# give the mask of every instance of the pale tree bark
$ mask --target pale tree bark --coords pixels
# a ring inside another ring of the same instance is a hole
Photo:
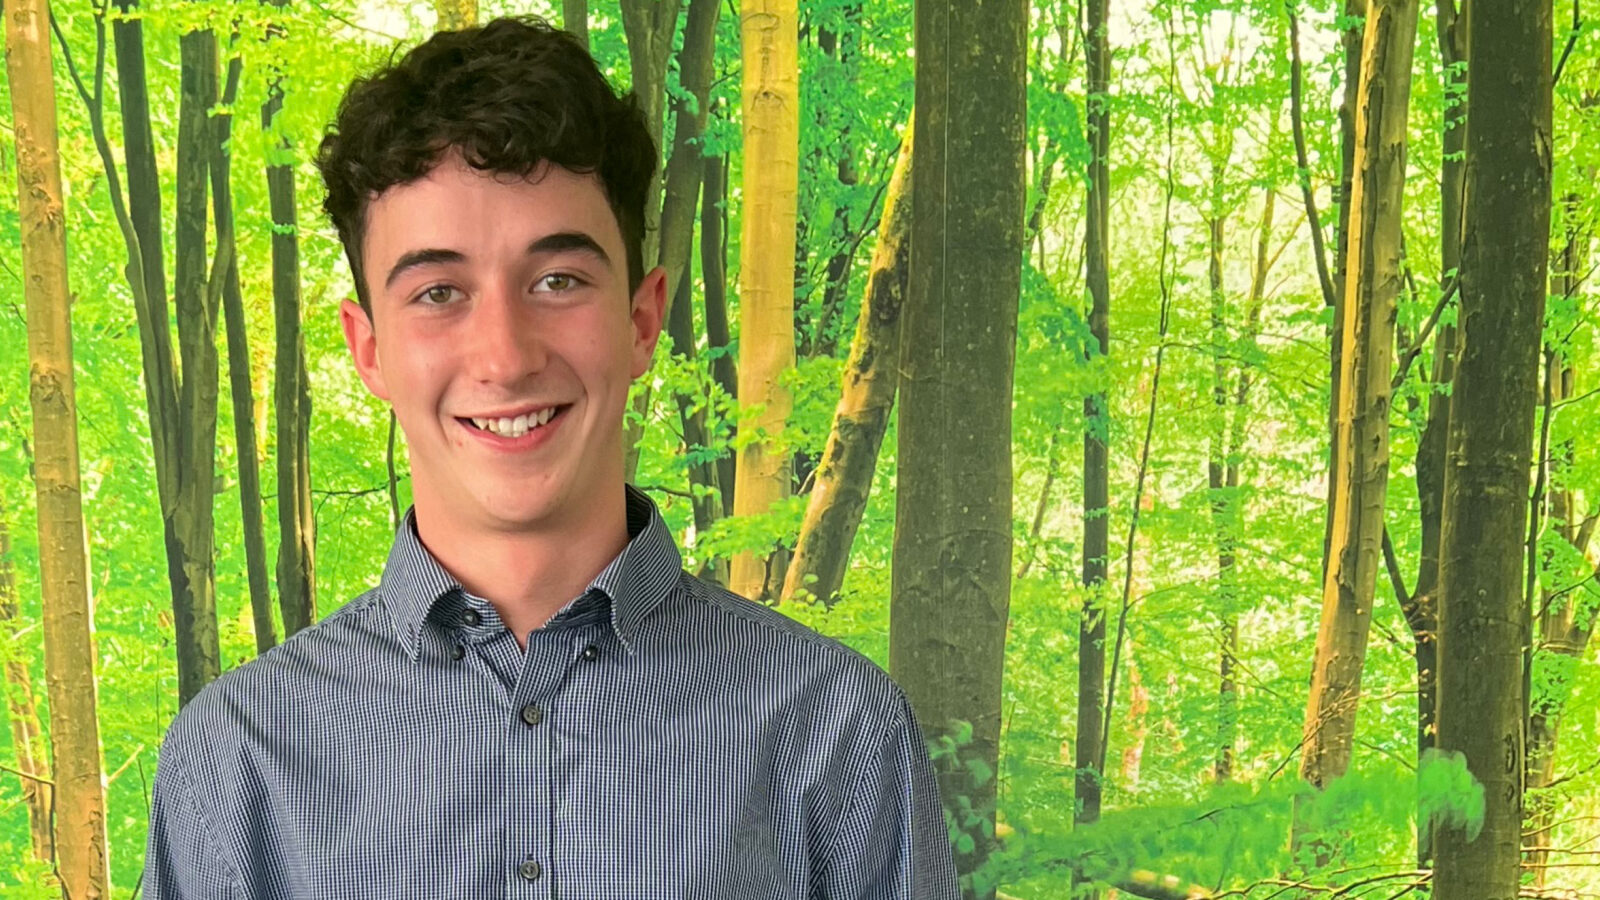
[[[453,31],[468,28],[477,24],[478,15],[477,0],[434,0],[434,7],[436,15],[436,31]]]
[[[798,174],[799,121],[797,0],[741,0],[744,177],[739,298],[741,323],[737,391],[741,406],[759,411],[740,418],[734,504],[734,516],[762,515],[791,494],[791,458],[783,433],[792,403],[789,389],[781,381],[783,373],[794,366],[792,261],[794,257]],[[736,553],[730,569],[730,589],[755,599],[775,600],[782,586],[783,552],[776,547]]]
[[[1106,595],[1103,589],[1108,575],[1109,537],[1109,465],[1108,444],[1109,408],[1104,388],[1085,397],[1082,581],[1086,597],[1080,615],[1078,666],[1077,731],[1075,741],[1075,823],[1086,824],[1099,820],[1105,735],[1098,724],[1104,719],[1106,687]],[[1091,299],[1089,322],[1092,338],[1088,356],[1101,358],[1109,353],[1110,336],[1109,321],[1109,76],[1110,58],[1107,22],[1108,0],[1087,0],[1084,44],[1086,49],[1087,135],[1090,152],[1085,222],[1086,286]]]
[[[284,101],[282,65],[269,60],[267,99],[261,109],[261,128],[268,133],[269,156],[266,174],[272,229],[271,247],[275,332],[274,384],[273,388],[276,431],[277,515],[279,538],[276,568],[279,603],[286,637],[309,626],[315,618],[314,541],[314,516],[310,493],[309,437],[310,401],[301,316],[293,147],[276,122]],[[283,36],[282,27],[276,24],[268,26],[268,40]],[[289,0],[268,0],[281,11]]]
[[[973,739],[937,771],[942,797],[950,809],[964,796],[980,821],[959,827],[972,839],[971,851],[956,851],[957,870],[967,876],[981,871],[996,848],[994,836],[997,790],[998,765],[1005,649],[1012,569],[1012,383],[1024,243],[1026,108],[1025,90],[1028,13],[1026,1],[926,0],[916,5],[915,107],[909,276],[902,316],[898,427],[898,471],[891,585],[890,672],[905,689],[929,738],[948,735],[966,721]],[[974,878],[966,897],[984,900],[995,897],[991,880]]]
[[[627,41],[632,77],[632,92],[643,110],[653,145],[657,151],[657,165],[653,171],[644,208],[642,258],[647,267],[659,258],[663,172],[659,163],[662,153],[667,66],[682,0],[621,0],[621,14]],[[631,414],[625,438],[625,478],[632,482],[637,471],[641,441],[652,403],[652,391],[648,382],[641,382],[632,395]],[[672,303],[673,295],[669,284],[668,303]]]
[[[1524,602],[1522,540],[1526,533],[1534,420],[1548,260],[1552,122],[1552,10],[1548,0],[1473,2],[1467,9],[1468,97],[1458,353],[1447,442],[1439,610],[1438,749],[1459,759],[1484,791],[1482,826],[1470,834],[1454,822],[1434,822],[1434,897],[1438,900],[1508,900],[1519,895],[1524,746],[1524,649],[1529,612]]]
[[[1417,16],[1415,0],[1379,0],[1370,7],[1363,42],[1348,239],[1348,268],[1344,285],[1339,411],[1332,533],[1302,746],[1301,777],[1320,789],[1345,773],[1349,766],[1377,573],[1382,564],[1381,541],[1389,459],[1388,434],[1396,300],[1402,282],[1400,232],[1412,55]],[[1303,838],[1297,816],[1296,839]]]
[[[1345,335],[1351,237],[1352,219],[1357,147],[1360,142],[1357,107],[1360,103],[1365,39],[1369,0],[1344,0],[1344,18],[1350,25],[1342,31],[1341,40],[1344,62],[1343,93],[1339,109],[1341,158],[1340,179],[1335,200],[1339,206],[1333,270],[1330,286],[1333,323],[1330,332],[1330,382],[1328,420],[1329,450],[1329,471],[1322,564],[1324,581],[1335,560],[1332,550],[1334,540],[1336,496],[1339,480],[1336,474],[1346,467],[1339,435],[1344,373]]]
[[[3,683],[8,699],[6,706],[24,804],[28,811],[30,827],[30,846],[35,859],[48,862],[54,859],[54,843],[50,818],[53,801],[46,740],[34,698],[34,690],[27,661],[17,651],[22,624],[19,618],[19,600],[15,581],[8,519],[4,510],[0,508],[0,662],[3,666]]]
[[[11,0],[5,7],[5,53],[14,127],[28,346],[30,398],[36,454],[34,464],[46,672],[55,781],[55,823],[56,873],[65,897],[98,898],[109,896],[106,808],[97,711],[93,617],[80,482],[65,226],[48,13],[43,0]]]
[[[574,35],[585,48],[589,48],[590,43],[587,16],[587,0],[561,0],[563,29]]]
[[[841,395],[811,493],[782,594],[784,603],[803,596],[831,604],[836,601],[847,569],[851,547],[872,487],[878,455],[894,401],[899,376],[901,317],[908,277],[914,118],[908,125],[889,184],[856,330],[845,368]]]

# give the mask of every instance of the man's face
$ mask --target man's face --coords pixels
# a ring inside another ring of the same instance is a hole
[[[546,164],[526,180],[477,172],[452,152],[422,180],[388,189],[369,205],[362,259],[372,308],[371,319],[353,301],[344,301],[340,319],[358,371],[372,394],[391,403],[409,445],[414,498],[441,527],[478,533],[560,531],[621,497],[623,474],[622,424],[629,384],[647,370],[661,326],[665,289],[661,270],[652,271],[630,297],[623,240],[598,179]]]

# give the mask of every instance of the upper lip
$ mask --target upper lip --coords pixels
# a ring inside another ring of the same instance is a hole
[[[500,419],[502,418],[513,419],[523,416],[529,416],[547,409],[557,409],[566,405],[561,403],[548,403],[509,409],[505,411],[478,413],[460,416],[462,418]]]

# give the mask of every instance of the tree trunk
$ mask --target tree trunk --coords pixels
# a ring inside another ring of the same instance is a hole
[[[218,385],[216,337],[216,303],[208,284],[205,249],[208,158],[212,144],[208,111],[216,102],[216,43],[211,30],[187,32],[180,39],[180,95],[177,173],[175,296],[183,377],[179,397],[180,448],[182,472],[173,529],[179,565],[173,569],[180,703],[184,704],[221,672],[215,597],[213,501]]]
[[[914,120],[908,126],[889,185],[855,335],[845,369],[841,396],[815,480],[782,594],[785,603],[804,594],[831,605],[836,600],[848,566],[849,555],[871,488],[898,382],[901,318],[908,276]]]
[[[696,536],[704,535],[721,514],[714,469],[707,448],[710,442],[706,422],[706,405],[703,399],[680,393],[677,398],[683,432]],[[692,364],[696,357],[695,335],[693,326],[692,295],[689,278],[681,278],[678,283],[678,296],[671,307],[668,324],[668,330],[674,353],[683,356]],[[701,569],[720,584],[727,584],[726,562],[721,560],[714,562],[703,560]]]
[[[229,147],[232,121],[232,112],[219,112],[211,123],[214,138],[209,159],[214,221],[218,244],[230,245],[225,254],[232,259],[223,276],[223,310],[225,319],[230,389],[240,484],[240,502],[254,636],[258,654],[266,652],[276,644],[263,523],[252,376],[252,358],[249,347],[243,299],[239,282],[231,189],[231,155]],[[228,62],[228,86],[220,103],[223,110],[231,110],[242,63],[237,56]]]
[[[1228,416],[1231,399],[1225,292],[1223,277],[1224,237],[1225,220],[1221,207],[1221,168],[1213,170],[1213,204],[1208,218],[1209,230],[1208,278],[1211,300],[1210,328],[1213,369],[1213,404],[1209,443],[1208,478],[1213,535],[1217,556],[1216,608],[1219,621],[1219,677],[1216,754],[1213,766],[1214,779],[1220,783],[1231,779],[1237,727],[1237,688],[1233,673],[1237,650],[1237,579],[1234,567],[1236,538],[1237,467],[1230,464]]]
[[[1530,661],[1526,758],[1527,824],[1523,831],[1524,863],[1536,887],[1544,887],[1554,824],[1555,797],[1543,790],[1555,783],[1555,759],[1560,726],[1576,673],[1594,631],[1596,617],[1582,608],[1567,591],[1553,590],[1546,583],[1541,591]],[[1578,520],[1577,494],[1566,482],[1564,469],[1572,462],[1573,444],[1569,439],[1553,450],[1547,464],[1551,473],[1550,518],[1553,528],[1583,559],[1588,570],[1587,541]],[[1567,219],[1564,247],[1553,261],[1551,295],[1569,298],[1578,294],[1586,267],[1589,233],[1577,223],[1581,208],[1579,195],[1570,192],[1561,203]],[[1544,421],[1555,413],[1555,405],[1573,397],[1574,373],[1569,360],[1562,360],[1554,350],[1546,350]],[[1564,571],[1562,566],[1556,577],[1576,581],[1596,574],[1592,571]],[[1553,562],[1546,553],[1546,566]]]
[[[30,845],[35,859],[47,862],[53,860],[55,852],[50,817],[53,801],[48,762],[48,749],[34,698],[34,691],[27,661],[12,649],[18,647],[22,625],[18,618],[19,602],[12,563],[12,548],[5,511],[0,508],[0,663],[4,663],[3,680],[9,700],[7,710],[23,800],[28,812],[30,827]]]
[[[1109,539],[1109,474],[1108,441],[1109,411],[1103,387],[1085,398],[1082,582],[1086,591],[1080,621],[1078,673],[1077,730],[1075,742],[1075,822],[1085,824],[1099,820],[1103,773],[1098,769],[1106,737],[1099,726],[1104,718],[1106,667],[1105,642],[1106,635],[1104,586],[1108,571]],[[1109,354],[1109,114],[1108,103],[1110,55],[1107,28],[1108,0],[1087,0],[1085,29],[1089,162],[1085,224],[1086,286],[1091,299],[1089,358]]]
[[[58,133],[47,8],[42,0],[13,0],[5,7],[5,53],[14,127],[33,434],[45,656],[55,781],[55,839],[57,871],[65,897],[100,898],[108,896],[107,829],[94,668],[96,658],[85,531],[80,484],[70,306]]]
[[[1457,335],[1455,325],[1441,321],[1435,336],[1427,415],[1418,445],[1415,463],[1421,537],[1417,584],[1403,610],[1414,639],[1414,657],[1418,683],[1417,758],[1435,745],[1437,649],[1437,602],[1445,459],[1445,441],[1451,409],[1450,385],[1453,380]],[[1465,112],[1464,98],[1455,93],[1466,84],[1459,67],[1465,62],[1464,24],[1455,13],[1453,0],[1439,0],[1436,19],[1442,67],[1446,80],[1446,96],[1457,96],[1458,104],[1445,107],[1442,141],[1443,156],[1440,180],[1440,232],[1441,270],[1438,290],[1447,291],[1456,277],[1460,263],[1461,221],[1464,182]],[[1419,839],[1418,862],[1425,865],[1431,857],[1431,847]]]
[[[663,149],[666,73],[678,16],[683,0],[621,0],[621,14],[626,35],[632,76],[632,93],[642,108],[659,164]],[[625,478],[632,482],[637,471],[641,439],[649,414],[652,392],[649,382],[641,380],[633,394],[631,405],[632,411],[625,438]],[[659,258],[663,168],[658,164],[653,170],[644,208],[644,227],[641,259],[647,267]],[[669,283],[668,304],[673,300],[673,286]]]
[[[916,5],[914,131],[909,275],[903,310],[899,394],[897,495],[891,585],[890,672],[906,691],[929,738],[950,735],[960,720],[970,723],[972,741],[938,769],[941,793],[951,808],[964,796],[980,821],[959,826],[973,841],[970,851],[955,854],[960,874],[980,872],[996,847],[994,832],[1002,691],[1012,571],[1012,383],[1024,244],[1027,6],[1023,0],[996,4],[979,0],[926,0]],[[994,884],[978,878],[967,897],[993,898]]]
[[[740,420],[734,507],[735,516],[761,515],[790,495],[791,458],[782,436],[792,401],[781,376],[794,365],[792,261],[794,257],[798,172],[798,49],[796,0],[741,0],[744,178],[739,299],[741,321],[738,395],[742,406],[759,408],[760,412]],[[775,547],[736,553],[731,566],[730,587],[737,594],[768,601],[776,600],[782,584],[782,551]]]
[[[705,158],[700,140],[707,118],[708,98],[713,72],[716,27],[720,4],[715,0],[690,0],[682,46],[678,59],[681,85],[685,94],[673,97],[671,103],[675,125],[672,151],[666,166],[664,198],[662,202],[659,263],[668,273],[668,298],[677,298],[679,281],[687,279],[695,215]]]
[[[1465,213],[1462,247],[1458,358],[1447,443],[1440,583],[1438,748],[1459,755],[1484,792],[1482,828],[1472,835],[1449,823],[1435,823],[1434,897],[1440,900],[1499,900],[1518,897],[1522,807],[1524,687],[1523,657],[1528,611],[1524,604],[1522,544],[1527,522],[1530,460],[1548,259],[1552,121],[1552,9],[1546,0],[1472,4],[1467,11],[1467,71],[1493,75],[1468,78]]]
[[[574,35],[587,50],[590,45],[587,17],[587,0],[561,0],[563,29]]]
[[[436,14],[436,31],[452,31],[464,29],[476,25],[478,17],[477,0],[433,0]]]
[[[1524,863],[1536,886],[1544,887],[1554,822],[1555,798],[1542,790],[1555,784],[1555,760],[1560,727],[1575,675],[1594,632],[1596,617],[1564,592],[1550,590],[1548,584],[1541,592],[1536,636],[1532,649],[1531,696],[1527,698],[1528,719],[1525,770],[1528,827],[1523,829]],[[1552,462],[1551,520],[1558,533],[1586,560],[1587,548],[1576,523],[1576,493],[1562,482],[1559,468]],[[1570,296],[1577,289],[1581,270],[1574,265],[1581,256],[1580,244],[1588,238],[1570,233],[1560,261],[1564,264],[1554,279],[1553,294]],[[1553,405],[1568,399],[1573,395],[1573,370],[1553,357],[1547,362],[1546,377],[1552,389],[1546,396],[1545,416],[1551,415]],[[1563,572],[1561,576],[1573,576],[1573,581],[1594,576],[1594,572]],[[1569,196],[1570,208],[1577,208],[1577,198]]]
[[[153,448],[156,455],[156,477],[163,518],[171,517],[177,491],[177,377],[171,343],[164,261],[160,182],[155,156],[149,108],[141,23],[137,0],[117,0],[120,13],[112,23],[128,186],[128,216],[133,238],[128,247],[129,256],[138,260],[142,272],[135,277],[130,264],[128,277],[139,282],[134,291]]]
[[[713,156],[705,159],[701,213],[701,244],[700,251],[705,323],[708,349],[718,351],[710,363],[715,381],[730,398],[737,399],[738,384],[734,357],[729,334],[726,300],[726,167],[723,157]],[[731,453],[722,453],[717,459],[717,479],[724,516],[732,516],[736,473],[735,456]]]
[[[268,132],[269,157],[266,174],[272,229],[272,282],[275,327],[274,402],[277,443],[277,512],[279,539],[276,569],[280,608],[286,637],[310,625],[315,618],[314,543],[314,517],[310,494],[309,443],[310,401],[301,317],[297,220],[292,146],[275,121],[284,101],[281,66],[270,70],[267,98],[261,109],[261,127]],[[269,26],[268,37],[282,36],[281,26]],[[281,10],[289,0],[268,0]]]
[[[1364,36],[1363,21],[1368,11],[1368,0],[1344,0],[1344,19],[1352,23],[1340,34],[1344,61],[1343,92],[1339,113],[1341,140],[1341,164],[1339,185],[1335,199],[1339,206],[1332,285],[1333,323],[1330,332],[1330,401],[1328,417],[1329,451],[1329,470],[1323,555],[1323,580],[1333,563],[1332,546],[1335,527],[1334,512],[1338,479],[1336,474],[1347,465],[1340,456],[1339,421],[1342,400],[1344,336],[1352,205],[1356,150],[1359,139],[1356,132]]]
[[[1401,282],[1400,223],[1406,148],[1406,121],[1417,10],[1414,0],[1378,0],[1370,9],[1363,44],[1349,233],[1348,266],[1344,287],[1339,415],[1332,533],[1304,732],[1301,776],[1319,789],[1345,773],[1349,766],[1377,573],[1382,561],[1380,550],[1388,469],[1388,423],[1396,299]]]

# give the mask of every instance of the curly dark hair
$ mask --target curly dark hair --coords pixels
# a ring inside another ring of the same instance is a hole
[[[386,189],[422,178],[453,148],[475,169],[524,177],[546,161],[578,173],[596,173],[625,243],[630,291],[643,280],[644,207],[658,152],[634,95],[617,96],[576,38],[534,15],[496,19],[480,27],[437,33],[395,62],[349,85],[315,159],[328,191],[323,208],[339,232],[352,271],[361,305],[372,313],[361,257],[367,207]]]

